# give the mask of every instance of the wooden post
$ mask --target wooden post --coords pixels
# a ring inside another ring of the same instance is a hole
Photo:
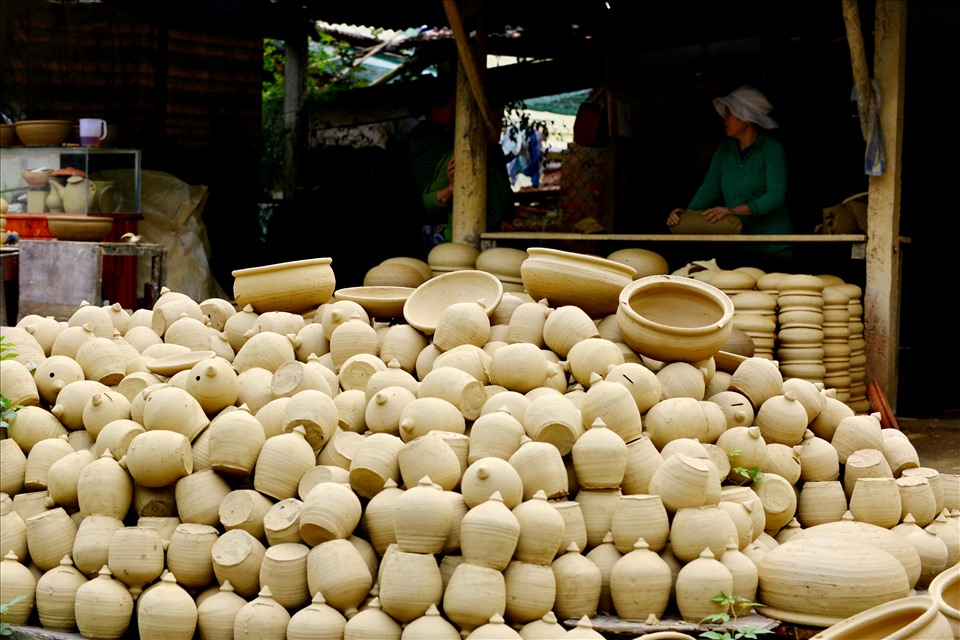
[[[876,0],[874,72],[881,92],[881,103],[879,111],[880,128],[884,138],[886,165],[883,175],[869,178],[867,264],[864,312],[867,381],[876,380],[884,391],[892,407],[896,409],[898,369],[901,256],[900,251],[900,210],[901,160],[903,135],[904,71],[907,3],[897,0]]]
[[[486,205],[487,181],[486,164],[487,146],[486,129],[480,109],[471,89],[470,75],[467,71],[462,57],[458,57],[456,91],[455,141],[454,148],[455,168],[452,216],[453,222],[452,241],[479,246],[480,236],[486,226]],[[464,18],[476,18],[476,40],[471,47],[475,71],[480,72],[485,69],[484,35],[479,18],[479,2],[475,0],[467,4]]]
[[[296,26],[300,22],[295,22],[285,40],[284,97],[283,123],[284,127],[284,200],[293,200],[299,181],[298,167],[300,163],[298,150],[307,129],[305,105],[306,101],[306,84],[308,53],[308,36],[304,30]]]
[[[867,122],[870,103],[872,96],[870,85],[870,74],[863,42],[858,7],[858,0],[842,0],[843,14],[851,60],[856,99],[863,138],[867,140]]]

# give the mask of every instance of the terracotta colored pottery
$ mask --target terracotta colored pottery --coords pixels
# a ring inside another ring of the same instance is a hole
[[[233,292],[237,305],[242,308],[249,303],[258,314],[268,311],[285,311],[293,313],[304,313],[328,301],[335,290],[336,281],[330,258],[315,258],[237,270],[232,272],[234,279]]]
[[[124,583],[114,579],[111,570],[104,564],[98,576],[77,588],[75,603],[75,614],[77,625],[81,635],[90,638],[117,639],[123,637],[130,625],[134,609],[134,599]]]
[[[679,361],[693,362],[714,356],[727,340],[732,329],[733,305],[729,298],[716,287],[693,279],[676,276],[663,275],[643,277],[624,287],[619,296],[619,305],[616,310],[619,328],[625,343],[642,355],[666,362]]]

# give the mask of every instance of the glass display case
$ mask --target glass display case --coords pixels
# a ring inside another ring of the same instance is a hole
[[[141,171],[139,150],[108,148],[68,146],[60,147],[24,147],[0,148],[0,194],[8,203],[8,214],[31,214],[72,213],[98,215],[141,214]]]

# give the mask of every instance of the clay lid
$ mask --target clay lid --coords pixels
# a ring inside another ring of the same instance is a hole
[[[53,171],[50,175],[53,177],[66,177],[77,176],[86,177],[86,173],[83,171],[74,167],[68,167]]]

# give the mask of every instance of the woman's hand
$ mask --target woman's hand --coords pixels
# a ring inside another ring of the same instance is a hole
[[[732,208],[724,207],[714,207],[703,212],[703,217],[710,222],[714,223],[718,222],[729,215],[736,215]]]
[[[455,157],[451,156],[446,168],[446,176],[447,174],[449,184],[452,185],[454,184],[455,167]]]
[[[667,226],[673,227],[677,225],[680,221],[680,216],[684,210],[680,208],[676,208],[670,212],[666,221]]]

